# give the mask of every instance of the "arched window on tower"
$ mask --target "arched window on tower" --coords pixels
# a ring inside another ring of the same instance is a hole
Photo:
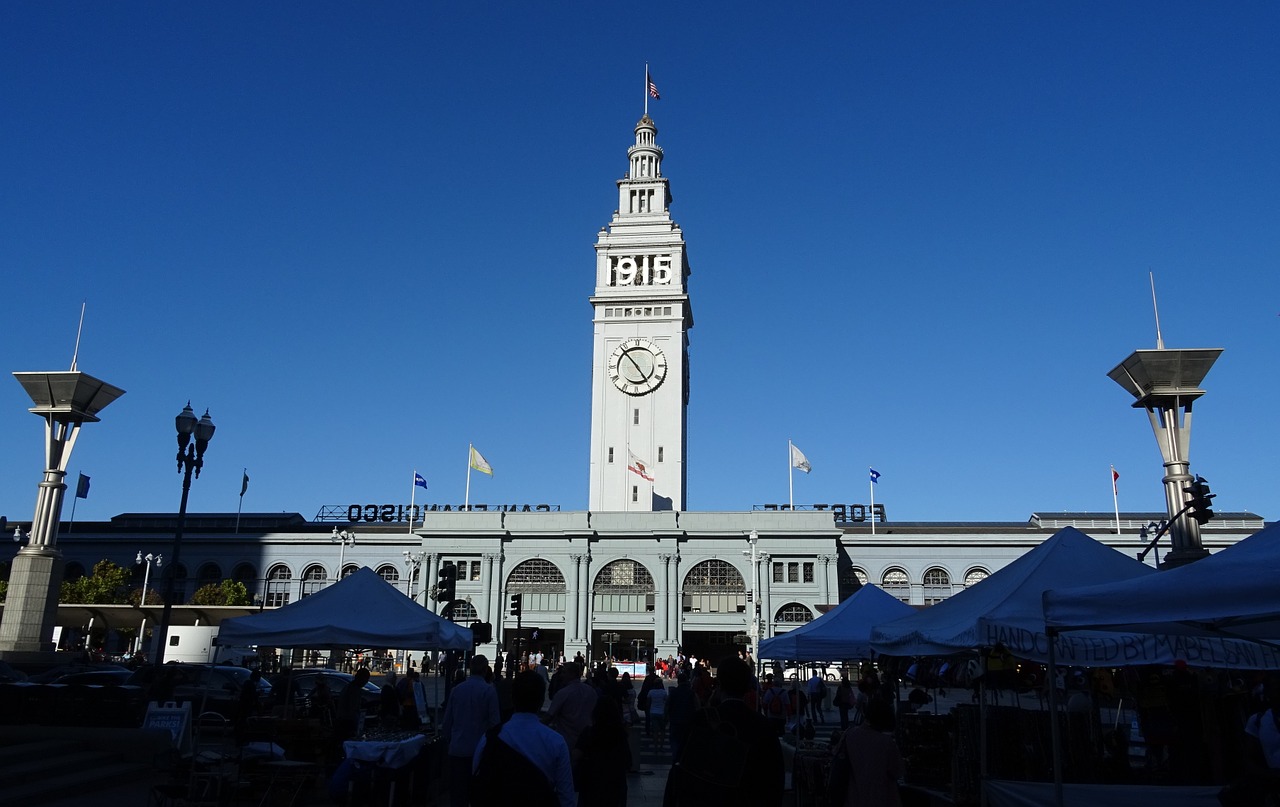
[[[929,605],[938,603],[950,596],[951,592],[950,575],[943,569],[936,567],[927,570],[923,577],[923,594],[924,604]]]
[[[892,568],[883,573],[881,586],[883,590],[904,602],[910,603],[911,588],[908,575],[902,569]]]
[[[712,559],[695,564],[684,577],[682,592],[682,611],[697,613],[742,613],[746,611],[746,585],[742,574],[734,565],[719,559]]]
[[[606,564],[597,574],[592,588],[594,609],[600,612],[650,612],[654,610],[655,583],[648,569],[638,561],[631,559],[619,559]]]

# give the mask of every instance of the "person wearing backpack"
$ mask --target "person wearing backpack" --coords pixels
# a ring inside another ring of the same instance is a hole
[[[785,767],[780,742],[769,720],[748,706],[744,698],[753,685],[752,668],[736,655],[725,658],[717,667],[716,690],[712,705],[695,713],[685,746],[670,772],[664,798],[664,807],[705,807],[709,804],[724,803],[779,807],[784,793]]]

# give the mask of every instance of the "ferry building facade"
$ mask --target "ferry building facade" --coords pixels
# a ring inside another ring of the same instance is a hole
[[[325,507],[311,521],[296,513],[188,515],[184,532],[183,565],[170,571],[184,600],[201,585],[229,578],[245,582],[260,609],[280,607],[308,595],[365,565],[418,601],[462,623],[492,623],[495,642],[481,649],[491,656],[516,633],[510,597],[521,594],[523,637],[536,627],[538,648],[552,655],[616,656],[640,661],[682,652],[714,659],[810,621],[869,581],[913,604],[926,606],[982,579],[1070,524],[1124,551],[1140,551],[1139,529],[1164,514],[1087,514],[1032,515],[1027,522],[968,524],[894,522],[860,504],[764,505],[741,512],[699,512],[687,510],[687,408],[689,397],[690,270],[682,231],[670,216],[671,197],[654,123],[646,114],[635,126],[626,175],[617,181],[618,208],[596,239],[588,510],[567,512],[550,505],[507,508],[417,508],[375,504]],[[125,514],[101,523],[77,523],[74,532],[58,536],[68,578],[87,573],[102,558],[130,567],[138,553],[166,553],[177,525],[172,514]],[[143,616],[153,625],[160,606],[62,606],[58,622],[66,628],[136,626]],[[1210,552],[1229,545],[1264,527],[1260,516],[1229,512],[1208,523],[1201,536]],[[178,605],[173,624],[208,624],[245,610]],[[456,597],[448,603],[436,601],[436,585],[446,564],[457,570]]]

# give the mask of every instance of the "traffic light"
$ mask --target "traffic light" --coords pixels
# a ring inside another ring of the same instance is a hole
[[[477,645],[492,643],[492,626],[490,622],[471,622],[470,627],[473,633],[473,643]]]
[[[1183,490],[1190,495],[1190,516],[1202,525],[1215,516],[1212,510],[1212,500],[1217,495],[1211,493],[1209,486],[1203,478],[1197,475],[1187,488]]]
[[[437,587],[436,599],[440,602],[450,602],[456,598],[457,567],[451,563],[447,563],[440,568],[438,573],[439,581]]]
[[[510,599],[510,615],[520,619],[522,612],[522,608],[523,594],[513,594]]]

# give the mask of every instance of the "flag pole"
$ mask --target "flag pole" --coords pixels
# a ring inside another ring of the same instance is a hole
[[[793,449],[793,445],[790,439],[788,441],[788,471],[789,493],[789,509],[794,510],[793,474],[794,472]]]
[[[409,534],[413,535],[413,528],[414,518],[413,511],[416,499],[417,475],[416,467],[413,472],[413,477],[411,481],[411,500],[408,514]]]
[[[237,512],[237,517],[235,529],[235,533],[238,534],[243,502],[243,497],[246,490],[246,486],[243,480],[247,478],[247,467],[242,468],[242,489],[239,495],[239,502]]]
[[[471,471],[471,457],[473,450],[473,444],[469,444],[467,470],[467,474],[464,498],[464,511],[469,511],[469,494]]]
[[[1112,464],[1111,469],[1111,478],[1113,489],[1113,504],[1115,509],[1116,531],[1117,536],[1121,534],[1120,519],[1118,505],[1118,488],[1117,484],[1118,476]]]
[[[871,524],[871,533],[873,536],[876,534],[874,496],[875,483],[874,476],[869,476],[870,507],[869,516]]]
[[[649,94],[649,65],[646,61],[644,88],[644,113],[647,117]]]
[[[68,533],[70,533],[74,525],[76,504],[79,497],[79,496],[73,497],[73,505],[68,526]]]

